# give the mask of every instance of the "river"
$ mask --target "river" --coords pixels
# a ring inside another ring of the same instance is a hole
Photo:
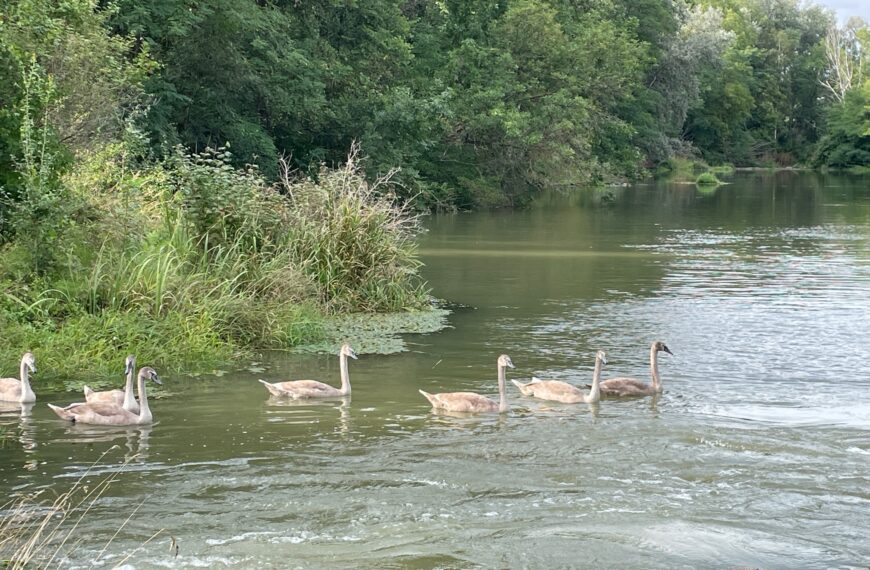
[[[351,363],[352,400],[302,403],[271,400],[256,379],[319,378],[338,384],[337,356],[281,354],[196,378],[166,376],[152,408],[157,424],[144,428],[115,429],[65,425],[43,403],[73,401],[74,395],[40,393],[38,405],[22,416],[17,409],[0,414],[5,440],[0,452],[0,495],[11,497],[43,489],[62,492],[80,478],[90,487],[114,472],[116,480],[80,521],[64,567],[209,568],[866,568],[870,562],[870,222],[870,178],[792,172],[749,172],[714,190],[700,192],[692,185],[653,183],[542,198],[527,210],[432,216],[420,241],[425,274],[436,296],[455,303],[447,331],[407,337],[409,352],[391,355],[364,355]],[[648,345],[660,338],[675,354],[661,356],[662,397],[563,406],[525,398],[509,383],[511,410],[507,415],[453,416],[433,413],[417,390],[496,392],[496,358],[506,352],[517,366],[507,378],[554,377],[581,384],[589,383],[596,349],[608,351],[604,375],[648,377]]]

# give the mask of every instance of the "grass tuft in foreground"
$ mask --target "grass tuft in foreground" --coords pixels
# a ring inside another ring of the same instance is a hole
[[[92,512],[102,497],[125,467],[135,456],[127,460],[120,468],[91,486],[86,481],[92,469],[105,454],[67,490],[51,498],[46,490],[12,500],[0,506],[0,567],[15,570],[30,568],[49,568],[57,566],[74,549],[81,538],[77,532],[78,527],[86,517],[95,516]],[[96,564],[111,545],[113,540],[133,517],[139,507],[131,510],[130,515],[104,546],[92,563]],[[162,528],[144,540],[140,548],[161,534]],[[137,547],[115,566],[121,566],[136,553]]]

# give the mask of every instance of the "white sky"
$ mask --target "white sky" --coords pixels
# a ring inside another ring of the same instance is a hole
[[[870,22],[870,0],[814,0],[815,4],[834,9],[838,16],[839,21],[844,22],[851,16],[860,16],[866,21]]]

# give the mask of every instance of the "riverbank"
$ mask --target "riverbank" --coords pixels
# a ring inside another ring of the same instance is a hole
[[[322,169],[316,180],[287,173],[280,184],[268,184],[255,168],[235,169],[228,148],[188,154],[178,150],[166,160],[156,161],[134,154],[127,145],[114,145],[82,158],[50,184],[33,181],[10,215],[17,234],[0,251],[0,328],[4,336],[0,354],[0,369],[14,376],[22,352],[35,352],[39,365],[38,383],[49,382],[75,389],[84,379],[90,384],[116,383],[124,356],[130,353],[162,370],[174,372],[208,369],[255,355],[259,350],[318,345],[326,349],[342,329],[335,326],[337,317],[353,320],[355,315],[388,313],[421,314],[422,330],[430,330],[439,313],[433,311],[424,281],[419,276],[415,237],[420,228],[417,216],[388,193],[391,172],[369,183],[360,170],[356,148],[341,169]],[[416,331],[411,318],[386,330]],[[41,206],[51,201],[49,213]],[[365,323],[372,317],[355,317]]]

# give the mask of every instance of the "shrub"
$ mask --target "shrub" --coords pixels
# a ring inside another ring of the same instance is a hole
[[[44,118],[47,109],[56,96],[53,81],[45,75],[41,67],[34,59],[23,73],[23,95],[19,105],[21,158],[17,166],[21,185],[18,196],[2,195],[2,205],[10,210],[8,223],[12,226],[16,242],[28,259],[31,272],[36,275],[45,275],[54,269],[60,257],[60,253],[75,205],[59,180],[60,164],[59,155],[49,127]]]
[[[166,165],[168,176],[168,189],[160,198],[174,202],[177,208],[164,208],[164,213],[173,213],[166,221],[172,223],[181,213],[184,221],[190,225],[191,234],[196,236],[198,246],[204,251],[216,246],[236,245],[250,252],[258,252],[281,244],[284,240],[288,218],[286,201],[265,181],[253,165],[239,170],[232,165],[229,149],[225,147],[188,155],[179,148]]]
[[[722,183],[716,176],[713,172],[704,172],[698,176],[696,180],[696,184],[700,186],[712,186],[719,185]]]

